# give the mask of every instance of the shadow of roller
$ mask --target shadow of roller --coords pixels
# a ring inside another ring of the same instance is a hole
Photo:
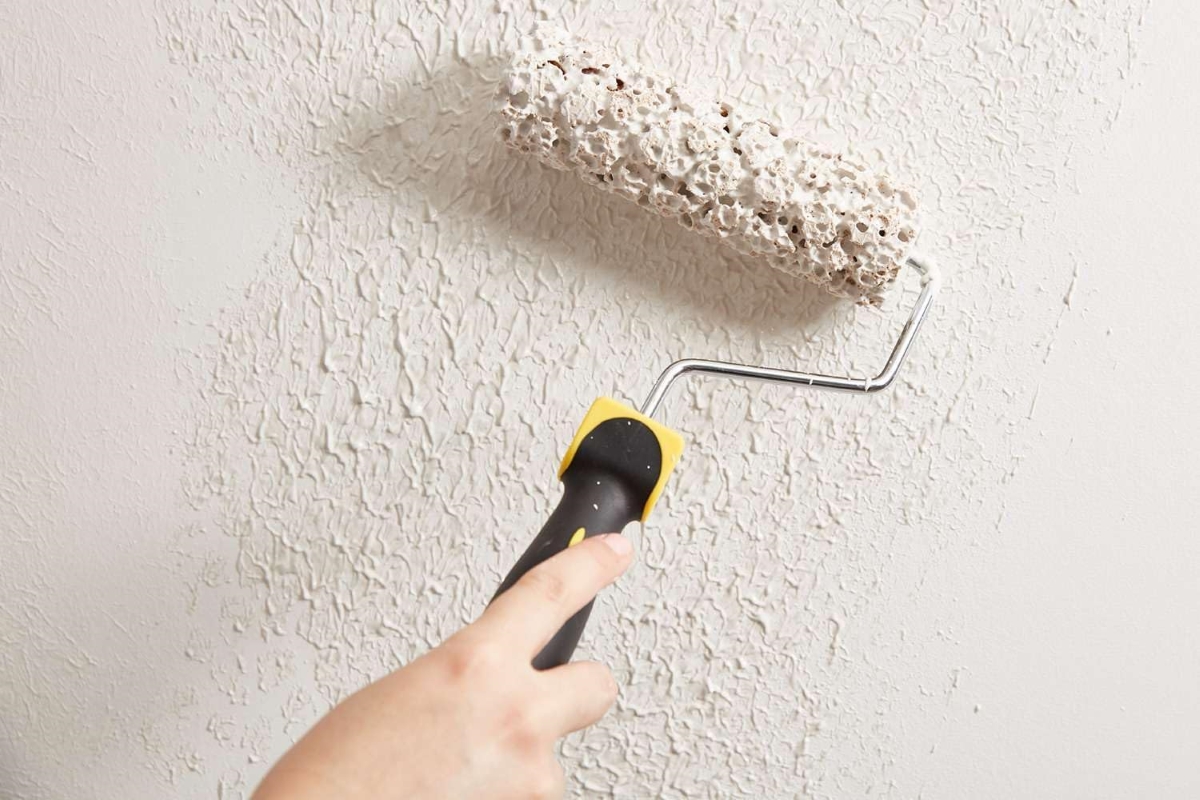
[[[622,198],[584,185],[571,174],[557,172],[505,147],[498,137],[492,110],[495,83],[504,63],[482,55],[470,63],[456,62],[411,85],[398,81],[393,92],[380,107],[361,111],[344,126],[347,132],[337,144],[364,181],[386,191],[419,190],[439,216],[449,216],[460,224],[485,226],[490,236],[507,238],[523,249],[551,260],[559,269],[576,271],[580,279],[602,274],[646,306],[649,313],[687,308],[696,325],[707,329],[726,328],[738,338],[753,340],[765,335],[788,342],[807,342],[844,303],[810,283],[763,266],[759,261],[696,234],[670,220],[651,215]]]

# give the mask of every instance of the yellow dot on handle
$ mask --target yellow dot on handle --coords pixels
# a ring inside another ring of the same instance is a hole
[[[585,528],[579,527],[574,533],[569,541],[568,547],[574,546],[583,540],[586,533]]]

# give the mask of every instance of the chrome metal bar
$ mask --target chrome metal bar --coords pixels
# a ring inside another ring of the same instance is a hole
[[[930,307],[939,287],[940,280],[929,264],[914,255],[907,262],[922,275],[922,289],[906,322],[882,370],[874,378],[851,378],[701,359],[682,359],[670,364],[659,377],[639,411],[651,417],[658,409],[664,397],[676,379],[690,373],[729,378],[738,378],[796,385],[847,392],[873,393],[887,388],[894,380]]]

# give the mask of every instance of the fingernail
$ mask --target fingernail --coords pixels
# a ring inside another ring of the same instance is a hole
[[[632,543],[625,537],[618,533],[612,533],[610,534],[605,534],[597,538],[601,539],[613,552],[622,557],[626,556],[632,552]]]

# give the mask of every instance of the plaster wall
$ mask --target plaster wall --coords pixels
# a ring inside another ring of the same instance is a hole
[[[1200,710],[1196,515],[1193,306],[1200,298],[1182,232],[1197,229],[1199,113],[1178,86],[1200,63],[1188,39],[1200,20],[1193,4],[980,2],[642,3],[159,2],[152,4],[0,4],[0,776],[0,795],[16,797],[242,797],[274,757],[339,697],[427,649],[477,614],[558,495],[553,467],[586,406],[599,393],[638,401],[667,361],[689,355],[864,373],[880,364],[915,288],[913,276],[880,311],[855,308],[503,148],[486,116],[494,82],[520,32],[546,17],[833,148],[852,147],[917,186],[925,216],[919,249],[940,261],[947,285],[902,377],[890,393],[864,398],[695,381],[669,396],[661,417],[689,439],[686,454],[638,544],[638,565],[598,603],[582,650],[612,665],[623,691],[612,715],[562,748],[575,797],[1196,797]]]

